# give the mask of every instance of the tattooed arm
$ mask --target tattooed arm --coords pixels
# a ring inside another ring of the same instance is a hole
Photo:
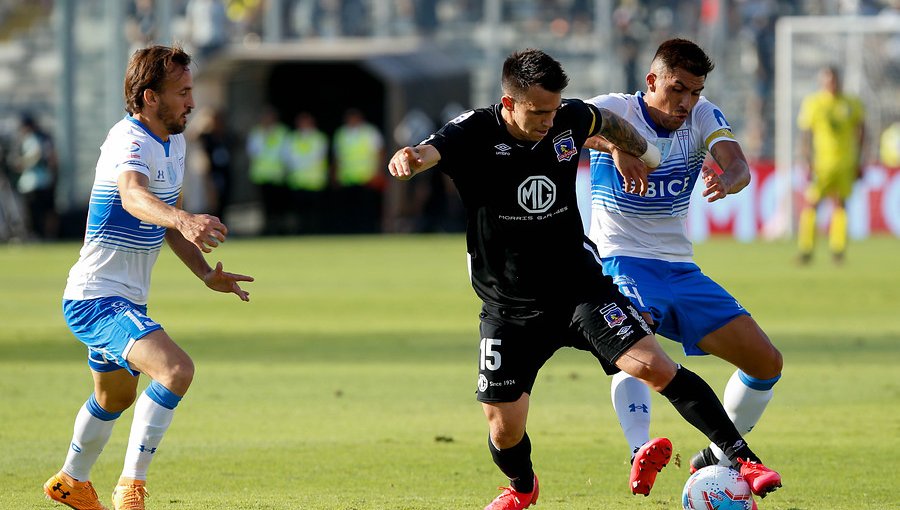
[[[661,156],[659,150],[653,145],[648,143],[646,139],[638,133],[636,129],[622,117],[604,108],[598,108],[601,120],[599,132],[593,134],[601,136],[620,149],[640,159],[650,168],[654,168],[659,165]]]
[[[586,148],[593,149],[611,154],[616,168],[623,178],[623,190],[628,193],[636,193],[642,196],[646,194],[648,187],[647,174],[659,165],[661,156],[655,145],[649,143],[637,132],[633,126],[620,116],[604,108],[599,108],[601,122],[598,132],[584,143]]]

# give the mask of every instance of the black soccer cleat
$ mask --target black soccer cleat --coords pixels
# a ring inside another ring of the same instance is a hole
[[[690,473],[693,473],[704,467],[718,465],[719,461],[718,457],[712,452],[711,448],[706,447],[694,455],[690,460]]]

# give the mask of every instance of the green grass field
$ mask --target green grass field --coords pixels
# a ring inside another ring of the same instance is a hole
[[[148,509],[403,509],[482,508],[505,482],[486,450],[486,423],[475,397],[479,305],[468,283],[462,236],[386,237],[231,240],[213,254],[230,270],[254,275],[250,303],[208,291],[165,249],[155,271],[149,312],[194,359],[198,373],[150,470]],[[823,257],[809,268],[792,265],[793,247],[787,244],[741,244],[721,239],[696,246],[698,263],[749,308],[785,355],[784,376],[761,424],[747,437],[756,452],[784,476],[784,488],[759,503],[761,510],[900,509],[895,464],[900,444],[900,239],[878,238],[852,244],[847,264],[836,269]],[[67,272],[77,256],[78,244],[65,244],[0,247],[0,510],[52,508],[39,487],[63,463],[76,411],[92,390],[84,350],[64,326],[59,304]],[[665,468],[649,498],[631,496],[627,484],[629,454],[610,405],[608,381],[589,354],[569,350],[558,353],[542,371],[534,391],[529,422],[535,468],[541,479],[540,509],[677,509],[689,457],[707,442],[656,395],[652,434],[670,436],[682,463]],[[126,411],[91,476],[105,503],[121,468],[131,415]],[[721,360],[692,358],[685,363],[720,392],[733,369]],[[661,340],[677,361],[685,361],[675,343]]]

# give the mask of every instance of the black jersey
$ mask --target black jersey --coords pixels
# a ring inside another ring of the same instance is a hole
[[[442,156],[437,168],[453,179],[466,210],[467,220],[467,243],[474,289],[483,301],[505,306],[542,306],[575,300],[602,277],[602,269],[593,251],[593,246],[585,236],[577,203],[575,182],[580,151],[586,139],[598,132],[601,120],[598,109],[579,100],[564,100],[554,119],[554,126],[542,140],[535,142],[518,140],[509,133],[501,114],[502,104],[466,112],[449,123],[423,143],[434,146]]]

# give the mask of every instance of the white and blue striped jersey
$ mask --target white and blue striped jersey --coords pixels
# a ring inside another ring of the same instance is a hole
[[[84,242],[79,259],[70,271],[63,298],[71,300],[82,300],[113,296],[120,296],[140,305],[147,304],[151,271],[160,251],[167,228],[143,222],[127,212],[123,207],[117,184],[118,177],[125,171],[138,171],[149,178],[149,190],[165,203],[174,206],[181,192],[184,174],[185,142],[183,135],[171,135],[165,143],[136,119],[128,115],[110,130],[102,146],[91,194]]]
[[[693,248],[687,236],[685,222],[692,190],[698,178],[708,150],[716,143],[723,140],[736,141],[730,126],[716,105],[701,97],[682,126],[673,132],[655,125],[648,114],[642,92],[635,94],[611,94],[594,97],[587,102],[616,113],[632,124],[648,141],[659,147],[662,154],[662,163],[648,177],[648,190],[645,196],[624,192],[622,185],[622,178],[615,168],[611,154],[590,150],[591,192],[591,216],[589,237],[597,246],[601,257],[626,256],[664,260],[674,262],[688,262],[692,260]]]

